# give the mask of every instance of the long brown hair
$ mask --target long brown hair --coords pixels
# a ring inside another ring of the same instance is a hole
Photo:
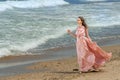
[[[81,19],[83,27],[84,26],[87,30],[88,27],[86,23],[84,18],[81,16],[77,17],[80,19]]]

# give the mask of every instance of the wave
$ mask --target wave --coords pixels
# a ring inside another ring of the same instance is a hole
[[[59,34],[53,35],[47,35],[43,37],[38,39],[34,39],[31,41],[27,40],[24,42],[20,44],[16,44],[12,45],[12,44],[7,47],[1,48],[0,49],[0,57],[8,56],[12,55],[16,56],[14,55],[27,55],[27,54],[31,55],[32,53],[28,51],[31,49],[33,49],[39,46],[40,45],[44,44],[45,43],[50,39],[55,39],[60,37],[64,35],[64,30],[62,33],[62,30]]]
[[[68,3],[62,0],[54,0],[56,1],[50,0],[30,0],[26,1],[16,1],[18,2],[14,1],[7,1],[8,4],[14,7],[21,8],[36,8],[40,7],[53,6],[61,5],[68,4]]]
[[[63,1],[65,0],[53,0],[55,1],[51,0],[25,0],[27,1],[23,0],[24,1],[21,0],[17,1],[19,0],[15,1],[11,0],[12,1],[8,0],[10,1],[1,1],[0,4],[0,11],[4,11],[8,9],[13,9],[14,7],[17,8],[34,8],[45,7],[52,6],[63,5],[68,4],[70,3]]]
[[[0,11],[4,11],[8,9],[13,9],[13,7],[7,4],[2,2],[2,4],[0,1]]]

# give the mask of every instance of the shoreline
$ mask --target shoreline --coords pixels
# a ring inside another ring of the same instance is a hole
[[[0,57],[0,61],[3,60],[5,60],[7,58],[12,58],[26,56],[38,56],[36,55],[41,56],[45,55],[43,54],[47,55],[47,52],[49,54],[51,52],[57,51],[58,49],[58,51],[62,49],[63,51],[65,47],[65,49],[70,48],[74,48],[76,51],[75,47],[75,43],[73,43],[73,44],[68,46],[68,45],[61,46],[52,48],[39,51],[38,50],[36,54],[36,50],[35,52],[33,51],[30,52],[30,51],[27,52],[28,54],[21,53],[17,55],[18,54],[14,55],[10,55],[2,56]],[[109,39],[99,40],[95,41],[97,40],[92,40],[92,41],[97,43],[98,45],[102,47],[103,46],[107,46],[116,45],[120,44],[120,39],[118,38],[114,38],[116,39]],[[50,55],[48,55],[48,56],[49,56]]]
[[[68,50],[67,49],[71,50],[71,49],[75,51],[73,52],[76,52],[75,44],[71,45],[73,46],[61,47],[55,48],[44,50],[38,53],[43,53],[41,54],[35,54],[35,56],[33,52],[33,54],[17,55],[12,55],[0,57],[0,64],[2,61],[2,63],[7,61],[10,62],[14,62],[14,59],[18,59],[20,61],[25,61],[30,58],[37,57],[39,57],[37,59],[47,56],[53,56],[53,55],[57,56],[59,56],[54,54],[56,54],[57,51],[57,54],[60,54],[59,51],[61,52],[62,50],[65,51],[67,50],[68,53]],[[117,39],[113,40],[108,40],[102,41],[104,40],[101,41],[97,40],[99,41],[94,41],[97,42],[97,44],[101,47],[112,46],[116,45],[120,45],[120,39]],[[69,57],[74,56],[77,54],[75,53],[75,55],[71,53],[70,55],[71,56]],[[69,52],[71,52],[70,50]]]

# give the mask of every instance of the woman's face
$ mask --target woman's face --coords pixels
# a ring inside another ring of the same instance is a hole
[[[77,21],[78,24],[82,24],[82,22],[80,18],[78,18]]]

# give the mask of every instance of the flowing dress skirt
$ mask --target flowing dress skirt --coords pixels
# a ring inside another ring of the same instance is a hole
[[[86,72],[94,67],[95,68],[97,69],[98,68],[104,65],[105,62],[110,60],[110,59],[112,55],[112,53],[108,53],[101,49],[96,43],[97,42],[94,42],[90,39],[84,36],[80,36],[82,37],[77,38],[76,44],[77,54],[79,67],[80,71],[85,72]]]

